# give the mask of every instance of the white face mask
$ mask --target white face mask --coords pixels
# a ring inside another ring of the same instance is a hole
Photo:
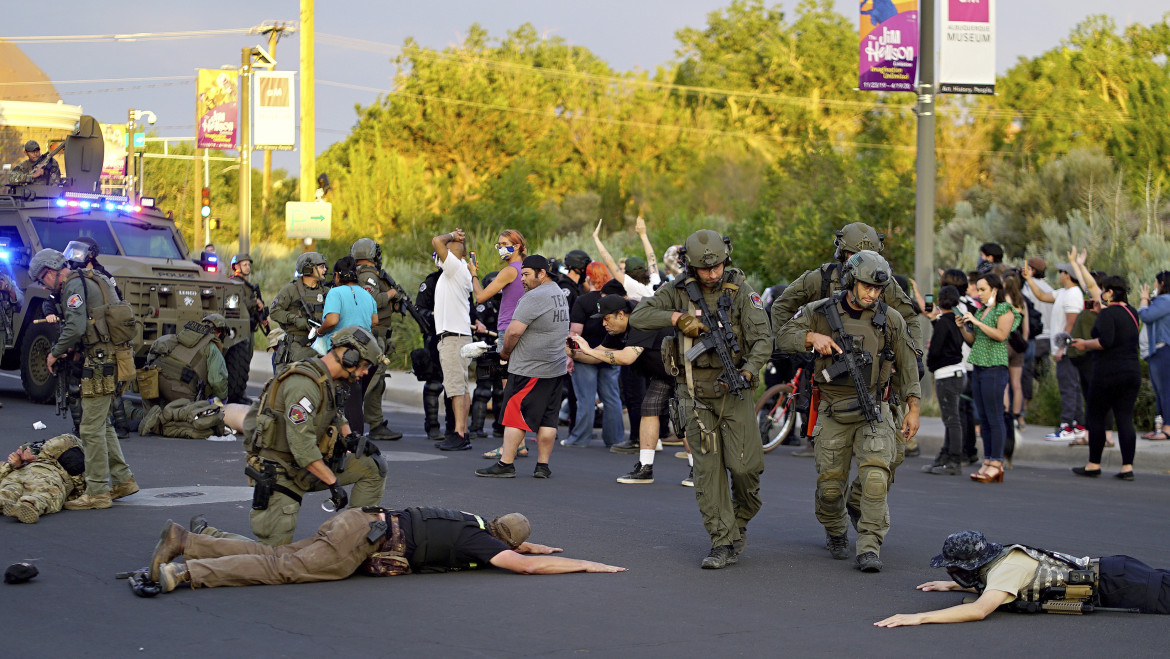
[[[500,257],[505,260],[515,252],[515,246],[498,246],[498,252]]]

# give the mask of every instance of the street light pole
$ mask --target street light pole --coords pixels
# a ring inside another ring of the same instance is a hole
[[[917,118],[916,202],[915,221],[915,278],[924,292],[933,290],[933,262],[935,187],[935,119],[934,6],[935,0],[924,0],[920,4],[919,24],[920,30],[918,104],[916,108]]]
[[[250,251],[251,197],[251,101],[252,62],[253,48],[243,48],[242,53],[242,60],[239,98],[240,102],[240,136],[239,153],[240,157],[238,214],[239,244],[239,253],[246,253]]]

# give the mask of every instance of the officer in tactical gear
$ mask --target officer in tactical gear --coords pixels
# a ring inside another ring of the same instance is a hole
[[[435,294],[438,278],[442,273],[442,269],[436,269],[427,275],[420,284],[415,301],[416,308],[421,312],[417,319],[424,347],[413,350],[410,355],[411,368],[417,380],[424,383],[423,392],[424,430],[429,441],[443,442],[445,435],[439,420],[440,396],[443,392],[442,373],[438,351],[439,338],[434,323]],[[444,398],[447,435],[455,432],[455,420],[450,398]]]
[[[5,516],[13,517],[24,523],[36,523],[41,516],[60,511],[67,500],[79,497],[85,491],[84,468],[84,455],[78,438],[70,434],[62,434],[48,440],[24,444],[8,456],[7,461],[0,463],[0,508]]]
[[[323,256],[316,252],[307,252],[300,255],[296,261],[297,275],[279,290],[270,307],[270,317],[280,325],[285,334],[274,355],[274,365],[287,364],[314,358],[318,355],[311,346],[315,337],[315,329],[319,327],[323,317],[326,290],[323,283],[328,264]]]
[[[393,354],[392,331],[391,322],[393,313],[398,310],[397,297],[400,286],[382,267],[382,252],[380,244],[369,238],[362,238],[352,243],[350,255],[357,261],[358,283],[374,297],[379,321],[372,329],[383,351],[388,357]],[[384,368],[380,363],[365,383],[363,407],[364,421],[370,427],[369,438],[377,440],[399,440],[403,434],[388,428],[382,409],[382,400],[385,390]]]
[[[558,574],[578,572],[623,572],[625,568],[576,559],[549,556],[563,549],[528,542],[530,523],[524,515],[514,512],[487,521],[479,515],[447,509],[414,507],[398,510],[371,507],[344,511],[328,519],[313,536],[285,546],[268,547],[222,540],[210,535],[190,532],[168,520],[152,555],[148,575],[166,593],[183,586],[189,588],[318,582],[343,579],[358,572],[373,576],[394,576],[413,573],[419,574],[498,567],[522,574]],[[171,562],[180,556],[186,558],[184,563]]]
[[[731,267],[731,241],[710,230],[699,230],[687,238],[684,247],[685,277],[660,287],[653,296],[643,299],[630,316],[629,325],[638,330],[657,330],[675,325],[680,335],[662,345],[663,359],[670,362],[669,373],[678,375],[672,414],[676,428],[684,428],[693,454],[695,493],[706,529],[711,537],[712,550],[702,562],[703,569],[718,569],[735,562],[746,543],[746,526],[762,506],[759,494],[760,477],[765,466],[751,391],[772,351],[770,331],[760,296],[748,284],[742,271]],[[701,345],[714,338],[714,331],[722,331],[730,363],[725,364],[715,348]],[[693,346],[698,353],[689,361],[686,356]],[[728,381],[736,387],[738,393],[731,393]],[[710,313],[696,313],[705,307]],[[735,342],[726,339],[729,332]]]
[[[1170,615],[1170,570],[1152,568],[1143,562],[1128,556],[1080,557],[1021,544],[1002,545],[988,541],[982,532],[966,530],[949,535],[944,542],[942,552],[931,559],[931,568],[945,567],[952,580],[926,582],[916,587],[923,591],[959,591],[979,594],[978,598],[949,608],[915,614],[898,614],[875,623],[878,627],[895,627],[934,623],[950,623],[982,620],[995,611],[1078,613],[1108,610]]]
[[[807,304],[784,326],[777,339],[777,349],[793,354],[811,349],[816,353],[814,369],[815,424],[812,431],[818,480],[815,502],[815,514],[827,531],[827,547],[834,559],[848,559],[847,524],[845,502],[851,455],[857,457],[860,495],[856,567],[865,572],[878,572],[883,568],[878,554],[889,525],[889,511],[886,498],[895,458],[898,429],[885,393],[890,385],[905,395],[909,410],[900,427],[901,436],[910,438],[918,432],[920,391],[913,346],[903,317],[883,301],[883,292],[892,283],[892,272],[886,260],[873,251],[863,250],[849,257],[842,266],[841,290],[827,299]]]
[[[111,314],[121,303],[111,283],[91,270],[70,271],[63,253],[50,249],[42,249],[29,262],[29,276],[47,289],[56,292],[63,311],[61,334],[45,360],[49,371],[54,372],[57,361],[79,342],[84,359],[80,384],[81,408],[80,438],[85,456],[86,493],[65,505],[72,510],[110,508],[113,500],[138,492],[138,487],[124,459],[118,438],[109,420],[112,401],[117,385],[115,343],[125,341],[127,328],[113,321]]]
[[[252,259],[248,253],[239,253],[232,256],[231,263],[232,273],[228,278],[241,284],[242,295],[240,303],[250,316],[250,330],[247,340],[232,350],[244,350],[248,359],[233,360],[233,365],[245,366],[249,364],[254,350],[253,335],[258,327],[266,336],[269,331],[269,313],[262,296],[260,286],[250,281]],[[230,373],[227,402],[234,403],[248,404],[252,402],[247,396],[244,390],[247,380],[247,373]]]
[[[159,384],[160,404],[166,405],[179,399],[196,400],[215,397],[224,400],[228,395],[228,371],[222,352],[222,340],[227,329],[226,319],[220,314],[214,313],[205,316],[199,323],[190,322],[177,334],[166,334],[153,341],[148,354],[147,364],[159,368]]]
[[[49,158],[37,165],[41,158],[41,146],[35,141],[31,140],[25,143],[24,149],[26,156],[26,160],[14,165],[10,174],[9,183],[13,185],[25,185],[29,184],[48,185],[58,185],[61,178],[60,168],[55,159]]]
[[[362,327],[349,326],[332,333],[332,347],[323,355],[278,369],[275,376],[267,382],[259,400],[248,409],[241,423],[232,412],[242,410],[243,406],[229,405],[225,411],[225,421],[244,436],[248,474],[255,488],[250,519],[253,533],[260,542],[275,546],[291,542],[304,493],[329,489],[334,508],[341,509],[351,500],[341,486],[353,483],[352,502],[353,507],[378,505],[385,487],[386,467],[376,446],[351,432],[338,404],[336,381],[358,382],[383,356],[374,335]]]

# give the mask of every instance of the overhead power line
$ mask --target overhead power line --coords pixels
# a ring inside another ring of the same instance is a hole
[[[100,34],[37,36],[0,36],[1,39],[14,43],[31,44],[90,43],[107,42],[136,42],[174,40],[215,37],[242,34],[259,34],[269,23],[264,23],[259,26],[238,28],[207,30]]]

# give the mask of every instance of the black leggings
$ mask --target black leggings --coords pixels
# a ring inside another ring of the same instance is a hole
[[[1136,443],[1136,432],[1134,426],[1134,409],[1141,382],[1139,373],[1124,373],[1111,374],[1105,369],[1095,369],[1087,398],[1086,411],[1088,418],[1089,462],[1100,463],[1103,455],[1108,415],[1111,411],[1117,425],[1119,446],[1121,451],[1123,465],[1133,465]]]

